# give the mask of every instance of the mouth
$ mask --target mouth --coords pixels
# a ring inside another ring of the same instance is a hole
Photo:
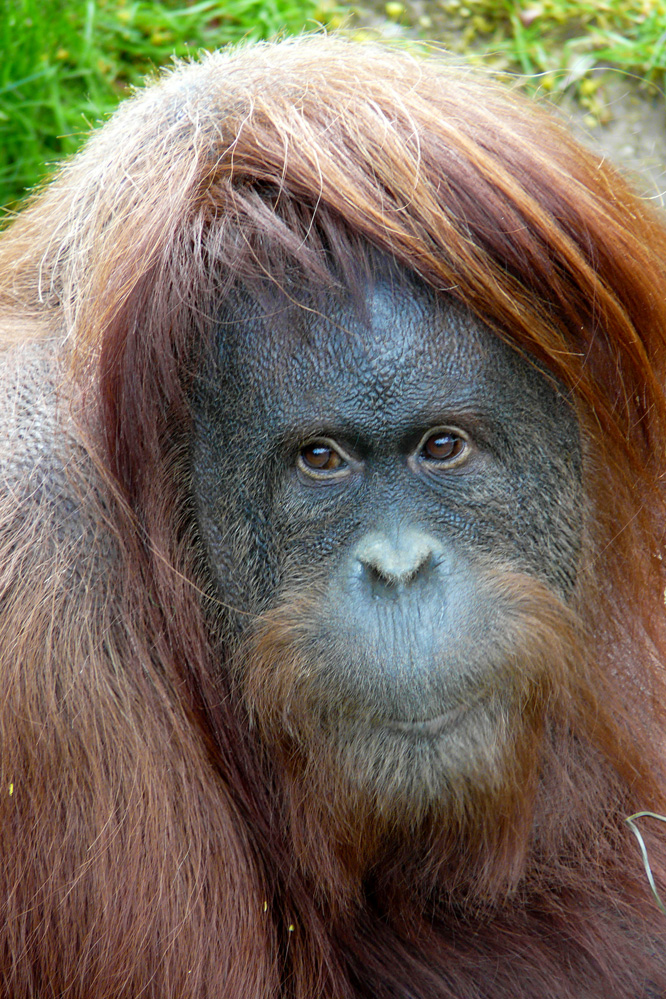
[[[419,719],[406,721],[391,719],[384,723],[385,727],[394,732],[413,736],[418,735],[433,737],[439,736],[457,726],[474,706],[470,704],[463,704],[433,718],[429,719]]]

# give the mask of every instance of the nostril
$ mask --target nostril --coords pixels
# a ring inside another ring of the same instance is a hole
[[[370,564],[365,563],[361,561],[363,567],[367,576],[372,583],[383,582],[388,582],[388,577],[384,574],[376,567]]]
[[[373,589],[382,588],[391,588],[396,586],[398,581],[395,577],[385,571],[374,565],[362,563],[367,578]]]
[[[374,584],[380,584],[387,587],[395,587],[401,584],[408,584],[421,572],[426,562],[430,560],[429,555],[417,564],[410,566],[390,567],[369,562],[359,559],[370,582]]]

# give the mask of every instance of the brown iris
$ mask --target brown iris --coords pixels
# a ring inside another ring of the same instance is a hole
[[[449,461],[460,456],[467,445],[464,439],[450,430],[433,431],[425,440],[421,449],[422,456],[432,461],[441,462]]]
[[[327,472],[334,471],[342,466],[343,460],[339,453],[330,445],[323,442],[314,442],[301,448],[299,455],[301,461],[306,470],[311,470],[317,472]]]

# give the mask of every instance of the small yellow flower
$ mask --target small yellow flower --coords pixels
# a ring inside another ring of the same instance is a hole
[[[385,12],[388,17],[392,19],[399,19],[405,12],[405,5],[397,0],[391,0],[385,4]]]

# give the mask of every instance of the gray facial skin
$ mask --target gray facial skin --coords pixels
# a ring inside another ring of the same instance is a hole
[[[506,642],[503,604],[486,584],[489,570],[499,568],[534,578],[566,602],[575,582],[581,530],[581,462],[577,420],[563,389],[457,304],[412,281],[389,276],[367,281],[361,302],[332,293],[306,308],[276,298],[273,312],[240,296],[221,318],[218,355],[200,380],[196,395],[193,479],[201,535],[234,628],[242,633],[257,614],[280,604],[286,595],[315,583],[322,598],[314,605],[310,647],[321,661],[321,686],[355,713],[363,703],[392,720],[433,717],[458,703],[485,680]]]

